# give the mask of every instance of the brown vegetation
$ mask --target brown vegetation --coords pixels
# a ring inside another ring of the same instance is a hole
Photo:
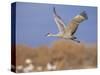
[[[96,45],[91,45],[87,46],[87,45],[81,43],[77,43],[72,41],[60,40],[53,42],[50,47],[45,46],[41,46],[36,48],[32,48],[22,45],[17,45],[16,48],[16,64],[17,66],[20,65],[26,66],[27,64],[25,62],[26,59],[30,59],[32,60],[32,64],[34,64],[35,68],[33,71],[37,71],[36,68],[36,67],[41,66],[42,66],[43,70],[42,68],[42,71],[48,70],[46,68],[46,66],[48,62],[52,64],[52,65],[56,65],[57,66],[56,70],[60,70],[73,69],[91,68],[95,68],[97,65],[97,49]]]

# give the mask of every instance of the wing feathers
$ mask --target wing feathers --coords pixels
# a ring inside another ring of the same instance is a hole
[[[76,31],[80,23],[87,19],[88,19],[87,13],[84,11],[74,17],[65,28],[65,25],[61,18],[56,12],[55,8],[53,8],[53,11],[54,19],[58,28],[60,33],[65,33],[65,35],[73,35]]]
[[[77,15],[73,18],[71,22],[69,22],[68,26],[66,28],[66,34],[73,35],[76,31],[80,23],[87,19],[88,19],[88,17],[85,11],[82,12],[78,15]]]
[[[64,33],[65,25],[60,16],[57,15],[55,8],[53,8],[53,11],[54,19],[58,28],[60,33]]]
[[[86,19],[88,19],[88,17],[85,11],[84,11],[79,14],[82,16]]]

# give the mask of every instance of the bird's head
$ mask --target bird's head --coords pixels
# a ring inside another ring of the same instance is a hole
[[[48,33],[44,36],[48,37],[51,36],[51,33]]]

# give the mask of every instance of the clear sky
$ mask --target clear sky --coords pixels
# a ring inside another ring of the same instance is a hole
[[[23,44],[31,46],[36,46],[45,44],[47,45],[54,41],[58,39],[59,38],[53,37],[45,37],[45,34],[49,32],[54,33],[56,34],[58,31],[57,27],[54,21],[53,14],[53,7],[57,8],[56,9],[57,14],[63,19],[64,23],[66,23],[66,26],[68,22],[71,21],[72,18],[78,14],[83,11],[87,11],[86,12],[88,16],[88,20],[87,20],[83,22],[79,25],[78,29],[75,34],[78,39],[82,42],[91,43],[96,43],[97,39],[97,8],[95,7],[80,6],[64,5],[45,4],[29,3],[23,3],[18,2],[16,5],[16,43],[19,44]]]

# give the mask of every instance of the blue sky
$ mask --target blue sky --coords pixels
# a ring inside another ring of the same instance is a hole
[[[76,30],[75,36],[77,36],[77,37],[81,42],[90,43],[96,43],[97,39],[97,8],[95,7],[80,6],[64,5],[45,4],[29,3],[23,3],[18,2],[17,4],[16,2],[16,43],[19,44],[23,44],[31,46],[48,45],[54,41],[58,39],[59,38],[53,37],[45,37],[45,34],[49,32],[54,33],[56,34],[58,31],[57,27],[54,21],[53,14],[53,7],[57,8],[56,9],[57,14],[63,19],[64,23],[66,23],[66,26],[68,22],[71,21],[72,18],[78,14],[83,11],[87,11],[86,12],[88,16],[88,20],[85,21],[80,24],[77,31]]]

